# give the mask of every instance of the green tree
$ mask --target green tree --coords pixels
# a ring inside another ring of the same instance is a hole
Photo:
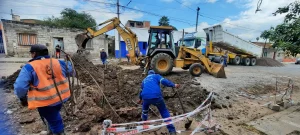
[[[257,42],[259,41],[259,37],[256,38]]]
[[[170,19],[166,16],[162,16],[159,20],[158,24],[159,22],[159,26],[170,26],[175,30],[176,30],[178,29],[174,26],[170,25],[169,20]]]
[[[80,13],[79,13],[75,10],[69,8],[65,8],[61,13],[61,17],[50,17],[42,21],[41,24],[62,28],[62,27],[73,28],[85,29],[89,27],[93,27],[96,26],[96,22],[94,18],[89,14],[84,12]]]
[[[290,52],[290,54],[294,56],[299,53],[300,53],[300,17],[299,19],[300,11],[300,2],[298,1],[294,1],[296,2],[291,3],[287,6],[278,8],[278,10],[273,13],[275,16],[279,14],[286,14],[285,18],[283,23],[278,25],[274,28],[272,27],[268,30],[266,30],[267,32],[264,31],[261,36],[261,38],[262,36],[265,40],[270,39],[268,40],[274,42],[273,47],[278,48],[279,48],[285,51]]]
[[[162,16],[159,20],[159,26],[170,26],[169,23],[169,18],[166,16]]]

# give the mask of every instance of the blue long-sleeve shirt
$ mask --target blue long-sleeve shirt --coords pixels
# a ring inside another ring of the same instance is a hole
[[[172,82],[164,78],[158,74],[150,74],[143,80],[141,86],[142,90],[140,94],[140,99],[148,99],[161,98],[163,97],[161,92],[160,85],[161,84],[168,87],[175,87],[175,84]]]
[[[26,98],[26,96],[30,86],[30,84],[34,84],[32,85],[36,86],[39,84],[39,80],[36,73],[33,68],[30,64],[25,64],[27,65],[23,66],[14,84],[14,94],[17,95],[18,98]],[[70,62],[68,62],[68,71],[67,71],[66,67],[66,63],[62,60],[59,60],[60,65],[61,67],[62,73],[64,77],[67,77],[67,73],[69,72],[69,75],[72,75],[73,71],[72,67]],[[43,57],[47,59],[47,58],[51,58],[48,56],[40,56],[30,60],[29,62],[40,59]],[[67,100],[66,98],[65,101]]]

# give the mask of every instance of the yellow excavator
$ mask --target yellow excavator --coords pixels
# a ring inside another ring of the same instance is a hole
[[[117,18],[112,18],[98,25],[100,26],[106,24],[108,24],[99,30],[95,31],[89,27],[85,33],[79,34],[75,37],[77,46],[78,44],[79,51],[85,49],[88,40],[100,35],[113,29],[117,29],[120,35],[124,40],[128,49],[129,54],[131,62],[136,65],[144,66],[146,73],[149,69],[153,69],[157,73],[164,75],[168,74],[172,71],[173,67],[188,68],[191,75],[195,76],[199,76],[205,71],[214,76],[218,78],[226,78],[226,77],[223,65],[211,62],[209,59],[202,55],[200,50],[186,48],[186,46],[176,47],[173,40],[173,33],[172,35],[173,28],[168,26],[150,26],[149,32],[148,45],[145,56],[135,56],[141,53],[138,46],[138,38],[134,32],[127,27],[120,27],[121,21]]]

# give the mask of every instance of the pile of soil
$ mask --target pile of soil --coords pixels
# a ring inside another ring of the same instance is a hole
[[[122,61],[117,64],[119,65],[134,65],[130,62],[126,61]]]
[[[3,84],[3,89],[7,91],[8,92],[11,90],[13,90],[13,85],[21,70],[17,70],[17,71],[13,73],[13,74],[9,76],[2,82]]]
[[[276,60],[269,58],[259,58],[261,59],[257,59],[257,61],[256,65],[261,66],[265,66],[276,67],[280,67],[285,66],[283,64]]]
[[[140,90],[140,85],[142,81],[146,76],[142,74],[144,72],[140,69],[134,70],[122,70],[119,66],[108,65],[106,69],[103,65],[94,65],[90,62],[82,57],[78,55],[73,57],[79,78],[87,87],[83,88],[81,92],[86,94],[81,94],[82,98],[77,101],[78,113],[89,114],[81,117],[85,117],[84,122],[82,122],[83,119],[74,117],[70,122],[73,124],[80,123],[78,127],[83,127],[90,130],[93,126],[98,125],[105,119],[112,119],[114,123],[120,122],[139,121],[141,113],[141,106],[136,104]],[[186,111],[191,111],[198,107],[207,96],[209,92],[202,88],[200,84],[187,73],[182,72],[182,73],[171,74],[164,77],[170,80],[181,85],[180,89],[175,89],[181,97]],[[172,88],[162,88],[165,101],[172,115],[184,113],[180,105],[179,101]],[[121,118],[117,117],[112,110],[104,100],[100,91],[102,89],[108,101],[116,112]],[[96,87],[94,82],[89,74],[81,68],[83,67],[87,69],[100,86],[100,88]],[[149,113],[149,118],[157,118],[154,113]],[[159,113],[155,107],[153,109],[155,113],[159,115]],[[80,128],[76,131],[87,131]],[[78,97],[78,95],[75,91],[75,96]],[[81,109],[82,106],[87,109]],[[98,110],[93,112],[89,110]]]
[[[119,66],[109,65],[105,67],[102,65],[95,65],[82,56],[78,55],[75,55],[71,57],[74,61],[74,65],[77,72],[77,76],[82,84],[81,87],[75,82],[74,86],[72,89],[72,98],[64,104],[67,110],[62,109],[61,113],[64,120],[65,130],[68,134],[72,134],[80,132],[91,132],[95,129],[99,131],[99,127],[104,119],[111,119],[115,123],[136,121],[140,121],[141,111],[141,105],[136,104],[140,90],[140,86],[142,81],[146,76],[142,74],[143,70],[122,70]],[[193,77],[185,72],[178,72],[175,74],[171,74],[164,77],[170,80],[181,85],[180,89],[175,89],[181,97],[185,108],[188,112],[193,110],[200,105],[209,93],[204,89],[201,86]],[[19,101],[15,100],[9,104],[10,108],[14,108],[15,112],[13,116],[28,134],[37,133],[46,130],[39,117],[37,111],[28,109],[20,106]],[[163,93],[167,107],[172,115],[184,113],[180,105],[179,101],[172,88],[162,88]],[[154,106],[152,111],[149,112],[149,119],[153,119],[161,117],[160,116],[158,111]],[[11,82],[13,83],[18,74],[18,72],[15,73],[15,78],[9,77]],[[93,77],[99,85],[98,87],[93,80]],[[103,98],[105,94],[107,101]],[[100,92],[103,91],[104,95]],[[107,104],[110,103],[111,107]],[[28,118],[34,118],[33,120]]]

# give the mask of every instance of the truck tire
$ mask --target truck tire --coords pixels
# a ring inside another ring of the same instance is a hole
[[[190,74],[193,76],[197,77],[201,75],[204,71],[204,67],[199,63],[195,63],[191,65],[189,69]]]
[[[219,61],[220,64],[223,64],[224,62],[224,58],[222,56]]]
[[[233,61],[233,64],[238,65],[241,63],[241,60],[240,56],[236,56]]]
[[[249,66],[250,64],[250,58],[245,58],[243,59],[243,63],[245,66]]]
[[[174,62],[172,57],[169,55],[165,53],[159,53],[157,54],[152,58],[151,63],[151,68],[158,74],[165,75],[172,71]]]
[[[255,66],[256,64],[256,58],[251,58],[250,64],[251,66]]]

